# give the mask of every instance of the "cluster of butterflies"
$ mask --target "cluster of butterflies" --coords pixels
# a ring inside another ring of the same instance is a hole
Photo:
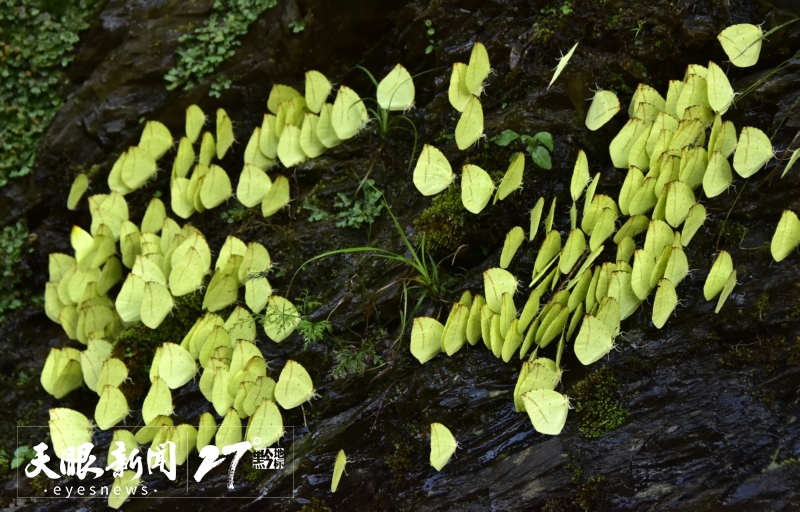
[[[465,208],[472,213],[478,214],[485,208],[489,201],[494,195],[494,203],[507,197],[522,186],[525,162],[524,153],[518,152],[514,156],[500,184],[496,190],[490,175],[482,168],[473,164],[467,164],[462,167],[462,202]],[[418,159],[413,175],[413,181],[418,191],[426,196],[435,195],[448,187],[455,177],[449,162],[440,150],[425,143]]]
[[[369,121],[368,110],[356,92],[344,85],[339,88],[333,104],[326,103],[332,89],[331,83],[321,72],[311,70],[305,74],[305,96],[290,86],[274,84],[266,104],[270,113],[264,115],[262,125],[255,128],[244,151],[244,165],[236,189],[236,197],[247,208],[261,204],[263,217],[270,217],[290,201],[289,181],[285,176],[278,175],[273,182],[266,173],[278,160],[287,168],[313,158],[355,136]],[[211,160],[222,160],[234,141],[232,120],[223,109],[218,109],[216,117],[216,138],[208,131],[201,133],[207,117],[196,104],[186,109],[185,136],[181,137],[173,164],[170,185],[172,211],[181,218],[187,219],[195,213],[214,208],[227,200],[233,193],[232,181],[226,171]],[[120,155],[108,176],[108,186],[113,191],[125,196],[143,186],[157,171],[159,161],[173,146],[173,136],[165,125],[157,121],[147,121],[138,145],[131,147]],[[414,105],[415,89],[412,77],[402,65],[397,64],[377,86],[377,102],[380,108],[392,111],[409,109]],[[73,182],[68,199],[68,207],[73,210],[89,186],[89,178],[80,173]],[[194,147],[199,138],[200,146],[196,155]]]
[[[471,146],[483,135],[484,125],[483,111],[479,98],[484,89],[484,82],[491,71],[488,54],[483,44],[477,41],[473,46],[468,64],[457,62],[453,64],[448,92],[448,97],[451,104],[461,115],[456,128],[455,137],[459,149],[463,150]],[[520,152],[512,156],[510,164],[499,185],[495,186],[489,174],[479,166],[472,164],[467,164],[462,167],[461,189],[463,206],[472,213],[478,214],[486,207],[490,199],[494,196],[493,204],[521,188],[524,171],[524,154]],[[413,175],[413,182],[418,191],[425,196],[435,195],[447,188],[455,178],[451,165],[442,152],[434,146],[425,144],[418,159]],[[554,82],[568,63],[578,45],[577,42],[565,56],[561,58],[550,83]]]
[[[500,258],[500,267],[484,271],[484,296],[467,293],[452,308],[444,325],[434,318],[415,317],[411,337],[411,353],[423,364],[441,352],[452,355],[468,342],[475,345],[480,339],[493,354],[507,362],[518,352],[521,359],[536,345],[520,372],[514,394],[516,411],[527,411],[536,431],[554,436],[562,432],[569,408],[568,398],[554,390],[561,378],[560,360],[565,345],[577,331],[573,347],[579,361],[587,366],[611,351],[622,320],[632,315],[654,290],[652,322],[661,329],[678,303],[676,287],[690,271],[684,250],[706,219],[706,208],[695,200],[694,191],[702,185],[706,196],[713,197],[728,189],[733,179],[728,158],[733,154],[733,168],[742,178],[752,176],[774,156],[769,138],[756,128],[743,127],[738,139],[732,122],[720,119],[732,103],[734,93],[724,72],[713,61],[706,67],[690,64],[683,81],[671,81],[666,100],[648,85],[639,84],[628,110],[631,119],[610,144],[613,165],[629,170],[617,201],[595,191],[601,174],[591,180],[586,155],[580,150],[571,180],[571,229],[565,242],[552,226],[556,203],[554,199],[544,222],[545,236],[535,260],[530,287],[534,287],[519,315],[513,298],[519,283],[506,269],[526,237],[522,227],[514,227],[507,235]],[[711,267],[703,289],[706,300],[717,298],[717,313],[736,284],[736,273],[729,253],[722,250]],[[736,65],[752,65],[758,57],[755,30],[730,27],[718,37]],[[418,164],[418,189],[424,193],[442,190],[453,179],[442,154],[431,150]],[[785,256],[800,243],[800,221],[788,210],[781,219],[773,250],[776,260]],[[619,101],[611,91],[598,92],[587,114],[586,127],[596,131],[620,110]],[[614,261],[590,267],[615,231],[616,255]],[[534,241],[546,206],[542,197],[532,210],[529,240]],[[473,169],[463,169],[464,205],[469,211],[474,188]],[[555,360],[537,357],[538,352],[560,336]],[[492,192],[491,180],[485,179],[477,211],[487,204]],[[581,196],[585,196],[580,226],[576,204]],[[629,217],[617,232],[616,221],[620,214]],[[634,237],[645,234],[643,247],[637,249]],[[539,307],[544,294],[552,292],[544,307]],[[711,128],[706,146],[706,129]]]
[[[254,343],[255,325],[247,322],[249,315],[243,308],[237,308],[226,322],[212,312],[200,319],[179,345],[167,342],[157,349],[150,370],[151,387],[144,401],[141,415],[146,425],[133,434],[129,429],[114,430],[108,461],[112,461],[111,450],[116,450],[118,441],[124,443],[126,458],[141,445],[150,444],[152,449],[168,441],[175,443],[175,465],[183,464],[192,450],[200,450],[213,442],[218,449],[247,439],[256,450],[271,446],[283,436],[284,430],[279,406],[287,410],[298,406],[311,398],[315,392],[310,375],[298,362],[288,360],[276,382],[267,376],[263,355]],[[53,349],[48,357],[42,376],[42,384],[48,391],[55,390],[57,399],[85,381],[88,387],[100,395],[93,419],[102,431],[114,427],[129,414],[127,402],[119,387],[129,374],[122,360],[111,357],[113,346],[104,340],[90,340],[87,350],[80,352],[74,349]],[[198,358],[204,369],[199,382],[201,391],[223,419],[218,428],[214,415],[209,412],[201,413],[197,427],[188,424],[174,425],[171,390],[183,386],[196,376]],[[92,422],[79,412],[64,408],[50,409],[49,427],[54,449],[59,458],[67,448],[92,441]],[[135,487],[138,483],[133,471],[126,471],[118,480]],[[117,501],[108,503],[117,509],[128,495]],[[248,418],[247,427],[242,435],[242,419]]]
[[[358,94],[347,86],[340,86],[333,104],[325,103],[332,89],[330,81],[319,71],[306,72],[305,97],[289,85],[274,85],[268,100],[268,108],[273,115],[267,114],[260,129],[259,146],[263,155],[273,160],[276,156],[286,168],[315,157],[355,136],[369,121],[368,109]],[[406,111],[414,105],[415,89],[412,77],[403,65],[397,64],[377,85],[376,100],[379,107],[388,111]]]
[[[211,251],[202,233],[191,225],[181,226],[167,215],[163,203],[157,198],[151,199],[140,227],[128,220],[128,209],[125,199],[120,193],[113,191],[109,194],[98,194],[88,198],[93,221],[89,232],[75,225],[70,236],[75,257],[57,252],[49,255],[50,278],[45,291],[45,311],[49,318],[62,326],[69,337],[86,344],[89,339],[114,340],[123,327],[139,321],[153,329],[157,328],[174,306],[173,298],[189,294],[201,288],[212,263]],[[219,254],[211,280],[205,291],[203,307],[215,312],[237,301],[239,287],[244,283],[246,303],[255,314],[263,310],[271,296],[272,289],[264,274],[270,268],[271,260],[267,249],[257,242],[246,245],[238,238],[228,237]],[[131,269],[114,301],[107,294],[122,277],[122,265]]]
[[[733,169],[742,177],[752,176],[773,156],[770,141],[758,128],[743,127],[738,139],[732,122],[722,120],[735,95],[722,69],[711,61],[708,66],[690,65],[683,81],[671,81],[666,99],[648,85],[639,85],[628,109],[630,119],[609,146],[614,166],[629,169],[618,200],[595,192],[601,174],[591,179],[586,155],[580,150],[571,180],[571,229],[565,243],[553,224],[557,204],[554,198],[544,222],[545,235],[533,267],[530,296],[519,314],[514,299],[519,281],[506,269],[526,238],[519,225],[507,234],[498,266],[484,272],[484,295],[467,292],[454,304],[444,325],[432,317],[414,318],[410,351],[423,364],[443,351],[449,355],[482,339],[488,350],[508,363],[517,352],[524,360],[514,392],[515,410],[528,413],[536,431],[554,436],[562,431],[569,409],[569,398],[555,390],[561,378],[561,355],[577,330],[573,348],[581,364],[592,364],[610,351],[622,322],[655,290],[652,320],[661,329],[678,302],[675,288],[689,272],[684,249],[705,221],[706,211],[693,194],[701,184],[708,198],[724,192],[733,180],[728,158],[733,154]],[[145,125],[139,144],[120,155],[107,179],[111,192],[88,198],[93,221],[89,233],[76,226],[70,236],[75,255],[51,253],[45,299],[46,314],[87,349],[51,349],[41,376],[42,387],[58,399],[84,384],[99,395],[94,421],[101,430],[111,429],[130,413],[120,386],[129,374],[124,362],[112,356],[113,341],[123,328],[139,321],[156,329],[174,306],[173,297],[197,292],[211,268],[211,251],[201,231],[170,219],[160,198],[151,200],[140,227],[129,221],[125,195],[143,186],[157,170],[157,162],[174,144],[166,126],[152,120]],[[237,306],[226,320],[214,313],[233,304],[243,283],[246,304],[255,314],[265,309],[264,330],[277,343],[293,333],[301,318],[293,303],[274,294],[265,276],[271,262],[267,248],[229,236],[220,250],[202,305],[209,312],[198,320],[180,344],[165,343],[156,350],[150,373],[151,386],[141,410],[145,426],[137,432],[114,430],[111,447],[124,442],[127,458],[139,445],[175,442],[177,464],[214,441],[219,448],[246,439],[257,449],[272,445],[284,434],[280,410],[297,407],[315,395],[311,377],[299,363],[289,359],[276,382],[268,376],[263,356],[255,344],[255,323],[248,309]],[[333,104],[326,103],[332,88],[324,74],[308,71],[304,96],[286,85],[273,86],[262,126],[255,128],[244,152],[244,165],[235,194],[247,208],[261,204],[265,218],[289,202],[289,183],[283,175],[271,181],[266,172],[279,160],[286,168],[306,161],[356,135],[370,119],[361,97],[342,85]],[[232,122],[223,109],[217,111],[216,137],[203,133],[196,162],[194,146],[206,121],[202,110],[194,104],[186,110],[186,135],[180,139],[171,177],[171,208],[181,219],[219,205],[232,195],[231,179],[212,159],[222,160],[234,140]],[[452,66],[449,101],[461,114],[455,133],[459,150],[472,146],[483,133],[483,113],[479,98],[491,69],[485,46],[475,42],[468,62]],[[462,170],[462,201],[468,212],[477,213],[520,188],[524,171],[523,153],[516,154],[497,190],[487,172],[469,163]],[[93,422],[75,410],[50,409],[50,432],[57,455],[92,439]],[[223,421],[219,427],[212,412],[203,412],[197,426],[173,423],[172,391],[194,379],[201,363],[200,390]],[[414,172],[414,185],[426,196],[443,191],[455,178],[449,163],[440,150],[425,144]],[[738,24],[723,31],[718,38],[735,66],[750,66],[757,62],[762,34],[758,27]],[[413,78],[399,63],[377,86],[377,103],[383,110],[406,110],[414,104]],[[703,286],[707,301],[718,297],[717,312],[737,282],[730,254],[720,251]],[[792,211],[784,212],[772,242],[773,257],[780,262],[800,243],[800,222]],[[430,465],[441,471],[458,446],[447,426],[432,423]],[[588,129],[599,129],[620,110],[619,101],[610,90],[597,92],[585,120]],[[70,191],[67,207],[74,209],[90,184],[86,175],[78,175]],[[531,212],[529,240],[536,239],[546,203],[541,197]],[[617,247],[615,260],[592,267],[611,235]],[[337,456],[330,491],[336,491],[347,460],[342,450]],[[122,265],[130,270],[115,301],[106,295],[122,277]],[[558,337],[556,360],[537,355]],[[133,472],[126,471],[114,485],[137,485]],[[576,49],[577,43],[559,62],[551,86]],[[109,504],[118,509],[128,496],[110,496]],[[619,213],[630,216],[614,236]],[[634,237],[644,233],[644,245],[637,250]],[[580,227],[576,203],[584,197]]]
[[[157,172],[157,162],[174,145],[171,133],[161,122],[148,121],[137,146],[129,148],[116,161],[108,177],[109,194],[98,194],[87,198],[93,221],[89,232],[74,226],[70,240],[76,255],[52,253],[49,260],[50,280],[46,286],[45,309],[49,318],[63,327],[68,336],[88,346],[83,352],[72,348],[52,349],[40,379],[44,388],[58,399],[84,384],[100,395],[94,418],[101,430],[112,428],[129,414],[127,402],[119,387],[129,374],[124,362],[111,356],[115,338],[127,326],[140,322],[155,330],[174,307],[174,298],[202,289],[212,264],[211,250],[202,233],[191,225],[182,226],[167,216],[165,204],[156,197],[150,201],[140,227],[130,221],[125,195],[143,186]],[[263,324],[267,336],[277,343],[292,334],[301,318],[293,303],[273,293],[266,276],[272,262],[266,247],[229,236],[221,249],[204,294],[203,307],[209,312],[198,321],[180,345],[166,342],[156,352],[150,371],[151,386],[141,411],[146,425],[134,438],[128,431],[115,431],[130,452],[140,444],[175,441],[179,448],[177,464],[183,464],[192,448],[202,449],[215,436],[218,447],[241,441],[241,419],[251,417],[244,436],[258,449],[272,444],[284,434],[277,404],[287,410],[308,401],[314,392],[312,380],[301,364],[289,360],[277,382],[268,377],[262,354],[255,345],[255,323],[247,309],[237,306],[226,321],[213,313],[236,303],[239,287],[244,286],[246,304],[254,314],[266,309]],[[279,160],[285,166],[296,165],[356,135],[368,120],[366,107],[355,92],[342,85],[333,104],[326,103],[332,85],[319,71],[306,72],[306,96],[286,85],[273,86],[262,126],[255,128],[245,151],[243,168],[236,191],[237,199],[248,208],[260,204],[266,218],[289,202],[289,181],[281,175],[272,182],[265,172]],[[217,111],[216,139],[209,131],[201,134],[206,118],[200,107],[193,105],[186,110],[186,135],[180,139],[170,181],[172,211],[182,219],[219,205],[233,195],[229,174],[211,160],[222,160],[234,141],[232,122],[223,109]],[[184,385],[197,374],[197,359],[203,369],[199,389],[224,419],[218,431],[212,413],[203,413],[198,428],[188,425],[173,426],[171,390]],[[384,110],[405,110],[413,106],[415,93],[413,79],[399,63],[377,86],[377,103]],[[59,456],[65,447],[91,436],[91,422],[80,413],[66,409],[52,409],[50,426]],[[89,178],[82,173],[74,179],[68,199],[68,208],[75,209],[89,186]],[[130,270],[115,300],[106,295],[123,277],[123,265]],[[343,451],[337,459],[333,491],[344,467]],[[71,438],[66,425],[82,425]],[[201,139],[197,157],[193,145]],[[126,471],[125,483],[132,483]]]
[[[457,62],[453,64],[448,93],[450,104],[462,114],[456,127],[455,138],[459,149],[463,150],[474,144],[483,134],[484,125],[482,108],[479,98],[484,89],[484,82],[491,71],[488,54],[483,44],[477,41],[473,46],[468,64]],[[413,173],[413,182],[418,191],[425,196],[435,195],[447,188],[453,181],[455,177],[450,163],[441,151],[432,145],[424,144]],[[495,189],[494,183],[488,173],[477,165],[467,164],[462,169],[462,202],[467,210],[476,214],[481,212],[489,202]],[[513,159],[494,198],[494,203],[505,198],[521,186],[524,169],[524,154],[518,153]]]
[[[250,417],[244,436],[258,449],[271,445],[284,434],[279,406],[288,410],[313,397],[314,389],[310,376],[298,362],[288,361],[277,382],[268,377],[263,356],[254,343],[256,334],[255,321],[248,310],[237,305],[226,321],[214,312],[236,303],[239,287],[244,285],[246,305],[256,314],[266,309],[263,324],[267,337],[278,343],[291,334],[301,320],[292,302],[274,294],[265,275],[272,263],[267,249],[257,242],[247,244],[229,235],[220,251],[210,280],[204,293],[203,307],[210,311],[197,322],[180,344],[165,343],[157,349],[150,370],[151,385],[141,410],[145,426],[134,437],[127,429],[114,432],[114,440],[125,442],[128,453],[142,444],[174,441],[177,447],[176,464],[182,464],[192,449],[202,449],[215,437],[219,448],[242,440],[242,419]],[[48,316],[63,327],[68,336],[88,346],[85,350],[53,348],[48,356],[41,377],[42,387],[58,399],[84,384],[99,395],[93,421],[101,430],[111,429],[129,415],[128,402],[119,387],[129,375],[125,362],[112,356],[113,342],[123,329],[140,321],[155,330],[173,307],[173,297],[197,292],[204,284],[212,264],[211,250],[202,233],[190,225],[182,226],[168,217],[161,199],[152,198],[139,227],[128,219],[128,205],[120,191],[88,197],[92,220],[90,233],[75,225],[71,235],[74,256],[58,253],[49,254],[50,280],[46,286],[45,309]],[[218,430],[213,414],[206,412],[200,418],[198,427],[173,424],[171,390],[183,386],[197,375],[197,359],[203,369],[199,387],[223,421]],[[76,446],[91,440],[91,421],[78,412],[60,408],[51,409],[50,433],[59,458],[66,446]],[[122,279],[122,265],[131,269],[115,300],[106,294]],[[117,479],[135,486],[132,471]],[[114,495],[108,502],[117,507],[125,501]]]

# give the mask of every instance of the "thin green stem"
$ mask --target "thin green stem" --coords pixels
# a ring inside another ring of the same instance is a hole
[[[410,172],[417,146],[418,140],[418,133],[415,124],[406,116],[398,116],[397,120],[398,119],[406,120],[411,126],[413,130],[414,136],[414,143],[412,153],[410,158],[408,167],[407,172]]]
[[[792,59],[790,58],[780,64],[769,73],[761,78],[750,86],[744,91],[740,94],[734,97],[732,104],[735,105],[762,84],[769,78],[776,73],[784,69],[789,66],[789,64]]]
[[[749,181],[749,176],[745,181],[736,197],[727,214],[722,224],[718,237],[716,244],[716,250],[719,250],[719,243],[727,221],[734,207],[741,195],[745,189],[747,184]]]

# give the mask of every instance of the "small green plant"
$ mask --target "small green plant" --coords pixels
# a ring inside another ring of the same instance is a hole
[[[402,280],[409,282],[422,289],[423,293],[417,305],[428,295],[439,298],[441,294],[441,281],[439,273],[439,265],[425,250],[425,239],[421,240],[419,248],[415,248],[406,236],[400,224],[383,198],[382,203],[393,220],[395,227],[411,257],[404,256],[382,248],[368,246],[344,248],[325,252],[306,260],[295,272],[291,282],[305,266],[317,260],[338,254],[348,254],[366,252],[372,256],[406,264],[413,270],[414,276]]]
[[[288,23],[288,27],[291,29],[292,33],[298,33],[302,32],[305,28],[305,22],[302,20],[293,20]]]
[[[350,198],[344,192],[339,192],[333,206],[340,210],[336,216],[336,227],[350,227],[359,228],[366,224],[371,225],[380,213],[384,206],[382,201],[383,193],[374,186],[374,180],[366,179],[360,188],[365,196],[363,201],[354,197]]]
[[[548,170],[552,168],[550,152],[552,152],[554,147],[553,140],[551,134],[547,132],[538,132],[533,136],[525,135],[521,135],[510,129],[506,129],[498,135],[491,138],[490,141],[498,145],[503,147],[507,146],[517,139],[521,140],[526,146],[526,150],[529,154],[536,165],[544,169]]]
[[[770,303],[770,298],[769,293],[763,292],[756,300],[752,314],[753,317],[757,317],[759,320],[763,321],[763,315],[769,312],[771,308]]]
[[[192,88],[207,76],[211,74],[226,60],[234,55],[234,47],[240,44],[240,37],[246,33],[251,23],[255,21],[263,11],[276,5],[278,0],[216,0],[213,5],[214,12],[202,25],[179,39],[181,45],[177,51],[177,64],[163,77],[168,83],[167,89],[172,90],[180,86],[187,90]],[[230,87],[230,80],[224,77],[218,77],[212,86],[210,95],[218,97],[221,91]]]
[[[425,52],[426,55],[431,53],[435,47],[442,44],[442,40],[436,41],[432,38],[429,41],[429,45],[426,47]],[[426,18],[425,23],[426,28],[427,27],[426,33],[430,38],[435,34],[435,30],[432,26],[432,20]]]
[[[637,28],[631,28],[630,31],[635,32],[634,35],[635,44],[640,45],[642,44],[640,39],[638,39],[638,38],[643,27],[647,22],[648,21],[637,21]]]
[[[309,296],[309,292],[306,288],[295,304],[296,311],[287,311],[281,308],[268,305],[264,313],[252,313],[249,318],[241,319],[239,323],[249,323],[254,321],[263,325],[270,323],[278,326],[278,332],[289,329],[297,322],[296,328],[298,332],[304,339],[304,351],[308,348],[310,343],[322,341],[326,333],[330,333],[331,325],[327,319],[316,322],[309,320],[310,310],[318,307],[323,304]],[[269,271],[254,273],[247,276],[245,281],[267,276]],[[298,313],[301,319],[297,323]]]
[[[26,386],[32,380],[33,376],[29,375],[23,370],[18,373],[16,383],[17,387],[22,388]]]
[[[220,213],[220,218],[229,224],[240,222],[246,218],[250,211],[241,204],[237,204],[226,211]]]
[[[219,75],[214,81],[211,85],[211,89],[209,93],[209,96],[217,98],[221,97],[222,91],[229,89],[231,85],[231,80],[224,75]]]
[[[22,270],[20,266],[23,250],[23,246],[29,235],[24,222],[20,220],[14,224],[5,227],[0,233],[0,324],[4,319],[6,313],[23,305],[30,292],[21,286],[25,279],[29,278],[32,272]],[[34,248],[29,248],[27,252],[32,252]]]
[[[326,332],[330,334],[331,328],[331,324],[327,319],[316,322],[311,321],[308,317],[310,313],[310,309],[316,308],[322,305],[322,303],[309,297],[309,291],[306,289],[299,299],[300,301],[296,305],[301,315],[301,320],[297,328],[304,340],[304,350],[307,349],[309,344],[313,342],[318,342],[322,340]]]
[[[733,222],[729,223],[725,222],[723,225],[720,232],[720,238],[725,243],[732,246],[737,246],[741,244],[746,236],[749,230],[747,227],[742,224]]]
[[[367,370],[367,364],[371,363],[375,366],[380,366],[385,363],[382,359],[376,352],[374,344],[370,339],[357,347],[351,344],[333,350],[334,358],[336,362],[331,375],[335,379],[342,379],[352,375],[361,375]]]
[[[404,306],[400,313],[401,326],[399,335],[395,342],[399,341],[405,331],[409,319],[413,317],[425,299],[429,296],[439,299],[443,293],[442,279],[439,272],[441,261],[437,263],[425,250],[425,240],[423,236],[419,248],[415,248],[406,236],[401,226],[384,199],[383,204],[394,222],[395,226],[411,258],[385,249],[367,246],[338,249],[320,254],[304,262],[295,272],[290,283],[289,288],[297,275],[305,266],[317,260],[338,254],[348,254],[366,252],[371,256],[401,263],[408,265],[412,271],[412,276],[399,279],[384,288],[398,282],[403,285],[402,298]],[[418,291],[416,301],[409,299],[412,291]],[[409,312],[409,303],[413,304]]]
[[[11,469],[16,469],[23,465],[26,461],[31,460],[36,457],[36,453],[31,447],[23,445],[17,448],[14,453],[14,457],[11,462]]]
[[[320,202],[316,195],[309,196],[311,197],[306,197],[301,205],[301,209],[308,210],[310,213],[307,220],[310,222],[317,222],[325,220],[330,216],[327,211],[321,208],[319,204]]]

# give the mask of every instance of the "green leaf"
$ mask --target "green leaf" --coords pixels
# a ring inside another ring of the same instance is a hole
[[[552,137],[549,132],[539,132],[533,136],[533,141],[538,142],[544,145],[549,151],[553,151],[554,145]]]
[[[543,146],[537,146],[533,148],[528,147],[529,152],[535,164],[543,169],[550,170],[552,166],[550,154]]]
[[[512,130],[506,129],[498,135],[491,138],[490,141],[493,142],[499,146],[505,147],[515,140],[520,139],[520,135]]]

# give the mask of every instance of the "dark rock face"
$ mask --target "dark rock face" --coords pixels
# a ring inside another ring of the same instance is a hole
[[[218,215],[236,202],[191,218],[216,250],[228,234],[263,243],[287,274],[272,285],[292,298],[308,287],[325,302],[311,318],[331,318],[335,333],[347,344],[372,339],[388,365],[345,380],[331,380],[334,342],[315,344],[305,351],[299,335],[275,345],[259,333],[259,346],[276,369],[291,357],[310,370],[322,399],[284,415],[288,469],[251,478],[229,493],[221,475],[186,493],[176,490],[129,502],[130,509],[175,506],[205,510],[225,508],[297,510],[315,498],[338,510],[555,510],[800,510],[800,360],[798,314],[800,260],[796,253],[777,265],[765,250],[783,209],[800,210],[798,169],[768,181],[775,162],[736,191],[705,201],[710,217],[687,250],[690,266],[698,270],[677,289],[683,304],[661,331],[653,328],[647,304],[624,323],[617,350],[587,370],[568,348],[564,355],[563,391],[601,366],[610,366],[623,384],[619,398],[630,413],[622,427],[591,440],[578,433],[579,414],[571,413],[564,432],[556,438],[535,433],[526,415],[514,412],[512,396],[520,362],[503,363],[478,345],[421,365],[408,353],[408,333],[399,333],[400,285],[385,286],[409,275],[404,265],[352,255],[323,260],[300,274],[289,290],[291,274],[305,260],[326,250],[371,244],[401,253],[405,250],[386,214],[369,231],[335,228],[333,220],[310,224],[299,206],[314,191],[331,203],[337,192],[354,193],[359,179],[370,174],[409,234],[415,217],[431,203],[414,190],[407,168],[414,138],[394,130],[385,141],[370,131],[289,172],[294,203],[265,225],[252,219],[230,225]],[[69,100],[50,126],[32,175],[0,189],[2,224],[25,218],[36,239],[24,263],[36,271],[30,287],[44,289],[48,252],[68,252],[71,225],[89,226],[89,208],[66,211],[66,196],[75,173],[100,165],[90,193],[105,193],[107,172],[120,153],[138,142],[142,119],[156,119],[182,134],[185,107],[196,102],[209,114],[224,107],[234,123],[238,143],[222,164],[236,181],[244,147],[254,126],[259,126],[273,82],[302,87],[304,70],[315,69],[369,97],[373,86],[352,66],[363,65],[380,77],[399,61],[413,73],[444,67],[416,78],[417,108],[408,114],[420,132],[420,142],[440,146],[456,170],[466,161],[504,171],[509,153],[482,144],[462,153],[443,134],[452,133],[457,121],[446,97],[451,63],[467,60],[474,40],[485,43],[495,72],[482,99],[489,137],[507,128],[530,134],[545,130],[555,136],[554,170],[527,169],[521,197],[488,230],[452,263],[448,257],[441,270],[453,277],[445,301],[456,301],[463,290],[481,291],[481,271],[497,265],[503,234],[515,225],[527,226],[528,212],[539,197],[559,197],[558,226],[568,226],[569,178],[578,148],[586,150],[593,173],[603,173],[599,191],[615,197],[625,173],[612,168],[607,147],[625,121],[622,113],[596,133],[582,125],[594,85],[617,90],[624,106],[640,80],[664,92],[670,79],[682,79],[686,64],[726,61],[714,36],[731,23],[781,24],[789,18],[755,2],[743,0],[653,3],[575,1],[569,14],[544,4],[515,1],[282,1],[255,21],[233,57],[220,68],[234,83],[217,101],[207,95],[213,76],[192,90],[167,92],[163,77],[171,67],[181,33],[209,16],[211,1],[109,1],[86,34],[68,71],[74,86]],[[35,384],[19,386],[20,372],[37,376],[50,347],[70,345],[62,330],[37,309],[15,311],[0,327],[0,365],[4,410],[0,424],[9,433],[19,424],[46,424],[49,407],[72,407],[92,416],[97,397],[84,388],[56,402]],[[789,58],[788,65],[756,88],[725,118],[766,131],[780,159],[798,129],[800,27],[798,23],[772,35],[755,68],[726,68],[736,91],[744,90]],[[702,296],[702,285],[717,248],[731,251],[740,283],[718,316]],[[445,423],[462,446],[440,474],[428,465],[430,422]],[[194,384],[175,392],[176,418],[193,423],[209,407]],[[127,196],[133,221],[139,221],[153,191],[168,192],[169,169],[163,169],[148,189]],[[29,509],[105,508],[103,500],[36,501]],[[331,470],[339,448],[348,453],[348,472],[335,495],[329,492]],[[581,44],[561,78],[547,90],[555,59],[579,40]],[[520,277],[530,270],[537,245],[526,243],[510,269]],[[719,237],[724,224],[746,227],[744,238]],[[445,304],[428,300],[420,313],[436,316]],[[199,499],[226,496],[288,496],[294,499]],[[14,477],[3,486],[6,503],[17,495]],[[302,18],[306,29],[294,35],[286,23]],[[6,434],[2,447],[13,452],[13,436]],[[436,34],[426,35],[428,19]]]

